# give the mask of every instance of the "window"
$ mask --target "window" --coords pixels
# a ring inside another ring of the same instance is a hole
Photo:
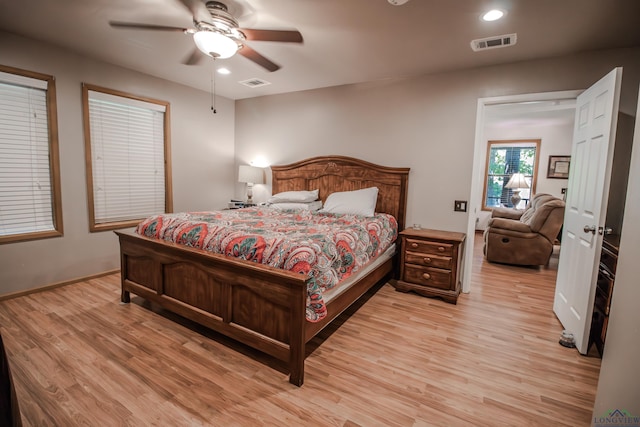
[[[85,132],[85,147],[87,166],[87,183],[90,223],[90,232],[135,226],[141,220],[151,215],[172,211],[170,154],[169,143],[169,103],[136,96],[83,83],[83,108]]]
[[[537,172],[538,168],[538,156],[541,140],[496,141],[489,141],[488,145],[483,202],[483,210],[490,210],[496,207],[513,207],[521,209],[525,207],[531,197],[531,194],[535,194]],[[506,188],[509,180],[515,172],[523,174],[528,188]],[[522,200],[517,205],[513,206],[511,198],[517,190]]]
[[[52,76],[0,65],[0,243],[5,243],[61,236],[63,235],[58,149],[55,81]]]

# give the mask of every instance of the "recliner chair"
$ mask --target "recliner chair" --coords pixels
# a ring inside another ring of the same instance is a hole
[[[492,216],[484,233],[484,253],[488,261],[499,263],[519,265],[547,265],[553,250],[553,245],[563,225],[565,204],[563,200],[548,194],[541,193],[534,196],[524,211],[507,208],[497,208],[492,211]]]

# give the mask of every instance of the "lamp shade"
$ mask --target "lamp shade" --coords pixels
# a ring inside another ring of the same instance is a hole
[[[508,182],[505,186],[505,188],[512,189],[529,188],[529,185],[526,180],[524,175],[521,173],[516,173],[511,176],[511,177]]]
[[[248,183],[255,184],[264,184],[264,172],[262,168],[252,166],[248,165],[240,165],[239,167],[238,182]]]
[[[222,59],[228,58],[234,55],[238,49],[238,44],[230,38],[224,35],[214,31],[197,31],[193,36],[196,45],[200,51],[209,56]]]

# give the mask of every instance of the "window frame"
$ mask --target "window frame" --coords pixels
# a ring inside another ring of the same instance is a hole
[[[537,178],[539,166],[541,139],[519,139],[517,140],[491,140],[487,142],[487,147],[485,163],[484,180],[483,188],[482,209],[484,211],[490,211],[496,208],[496,206],[487,206],[487,197],[489,173],[489,169],[491,153],[492,148],[496,146],[513,147],[521,147],[525,144],[530,144],[533,149],[534,145],[536,153],[533,165],[533,170],[531,178],[530,193],[532,195],[536,194]]]
[[[46,81],[47,85],[46,96],[49,160],[49,173],[51,190],[52,218],[53,230],[42,231],[38,231],[0,236],[0,244],[11,243],[57,237],[62,237],[64,234],[62,204],[60,171],[59,160],[59,146],[58,133],[56,88],[54,76],[4,65],[0,65],[0,71],[7,73],[39,80]]]
[[[145,217],[134,219],[101,223],[96,223],[95,214],[95,207],[93,177],[93,168],[91,142],[91,134],[89,104],[89,91],[104,93],[110,95],[163,106],[165,108],[163,129],[164,133],[164,158],[165,204],[164,209],[166,214],[173,211],[172,188],[171,158],[170,139],[170,106],[169,102],[140,96],[117,90],[102,87],[86,83],[82,83],[82,102],[85,146],[85,155],[86,177],[87,196],[89,215],[89,232],[95,232],[106,231],[132,227],[136,226]]]

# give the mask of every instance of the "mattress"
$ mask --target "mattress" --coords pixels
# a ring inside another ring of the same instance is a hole
[[[323,297],[325,304],[327,304],[349,288],[361,278],[365,276],[391,258],[396,254],[396,243],[393,243],[386,251],[370,261],[370,262],[357,272],[346,279],[338,283],[337,285],[323,293]]]

